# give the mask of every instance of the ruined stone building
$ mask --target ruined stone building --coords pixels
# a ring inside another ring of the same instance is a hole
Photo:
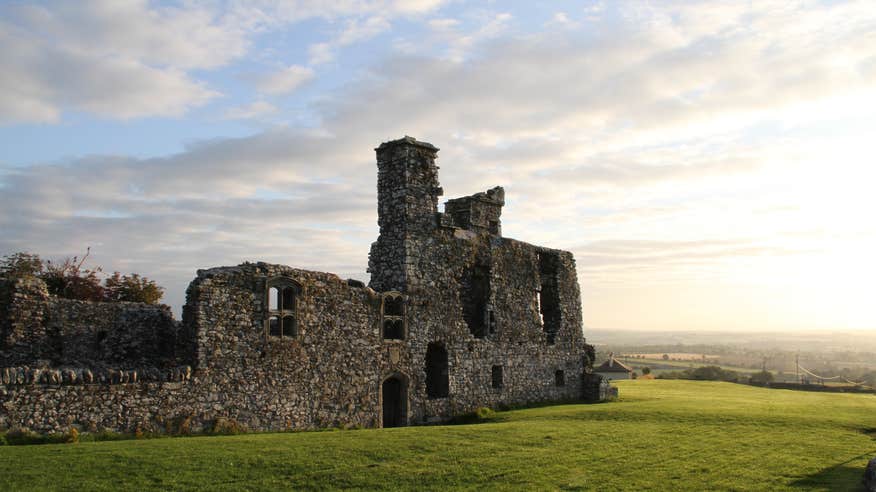
[[[0,425],[49,432],[69,430],[163,431],[184,424],[196,432],[219,419],[231,419],[253,430],[277,430],[343,426],[385,427],[436,422],[480,407],[597,397],[600,377],[591,374],[593,351],[583,337],[580,297],[573,254],[501,237],[501,215],[505,193],[501,187],[445,202],[444,213],[438,213],[439,187],[436,146],[407,137],[377,147],[379,238],[372,244],[369,260],[370,286],[330,274],[259,262],[200,270],[189,286],[182,321],[175,321],[168,307],[129,303],[97,303],[50,297],[40,280],[24,278],[0,285]]]

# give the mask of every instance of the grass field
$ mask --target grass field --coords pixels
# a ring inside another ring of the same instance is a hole
[[[764,389],[729,383],[651,380],[619,382],[621,398],[618,402],[593,405],[562,405],[497,413],[496,421],[472,425],[419,427],[378,430],[261,434],[218,437],[177,438],[56,445],[0,447],[0,458],[6,467],[0,477],[0,490],[55,489],[59,490],[176,489],[207,490],[293,488],[420,489],[478,489],[711,490],[857,490],[868,458],[876,455],[876,397],[869,395],[827,394]]]

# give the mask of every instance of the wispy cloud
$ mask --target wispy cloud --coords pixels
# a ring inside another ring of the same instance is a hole
[[[296,65],[292,65],[262,78],[258,81],[257,86],[260,92],[274,95],[291,93],[310,80],[314,77],[314,72],[311,68]]]
[[[251,119],[274,114],[279,110],[274,105],[262,100],[258,100],[246,105],[229,108],[224,114],[224,117],[228,119]]]

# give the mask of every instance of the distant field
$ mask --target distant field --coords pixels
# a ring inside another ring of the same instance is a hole
[[[625,364],[637,368],[646,366],[652,369],[656,373],[669,370],[676,371],[710,365],[717,365],[723,369],[736,371],[745,375],[755,373],[760,371],[760,369],[747,368],[722,364],[718,364],[714,361],[709,361],[705,362],[694,360],[685,361],[671,360],[666,361],[659,358],[651,359],[642,359],[624,358],[620,360]]]
[[[662,355],[667,355],[670,360],[681,361],[685,361],[702,362],[716,359],[721,356],[697,353],[675,352],[671,353],[636,353],[624,354],[624,357],[634,358],[641,357],[648,359],[655,359],[662,360]]]
[[[378,430],[262,434],[221,437],[178,438],[57,445],[0,447],[4,470],[0,477],[0,490],[110,490],[177,489],[190,490],[355,488],[360,489],[548,489],[571,488],[594,490],[856,490],[868,458],[876,455],[876,397],[869,395],[827,394],[764,389],[727,383],[653,380],[619,382],[620,402],[591,405],[561,405],[498,413],[496,421],[476,425],[419,427]]]

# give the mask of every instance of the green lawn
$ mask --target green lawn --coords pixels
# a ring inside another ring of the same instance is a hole
[[[53,445],[0,447],[0,459],[5,465],[0,477],[0,490],[61,489],[65,490],[168,489],[210,490],[287,488],[426,489],[492,489],[693,490],[856,490],[868,458],[876,454],[876,441],[867,433],[876,431],[876,397],[869,395],[828,394],[764,389],[726,383],[654,380],[619,382],[621,401],[595,405],[563,405],[497,413],[498,421],[474,425],[419,427],[392,429],[161,439]]]

